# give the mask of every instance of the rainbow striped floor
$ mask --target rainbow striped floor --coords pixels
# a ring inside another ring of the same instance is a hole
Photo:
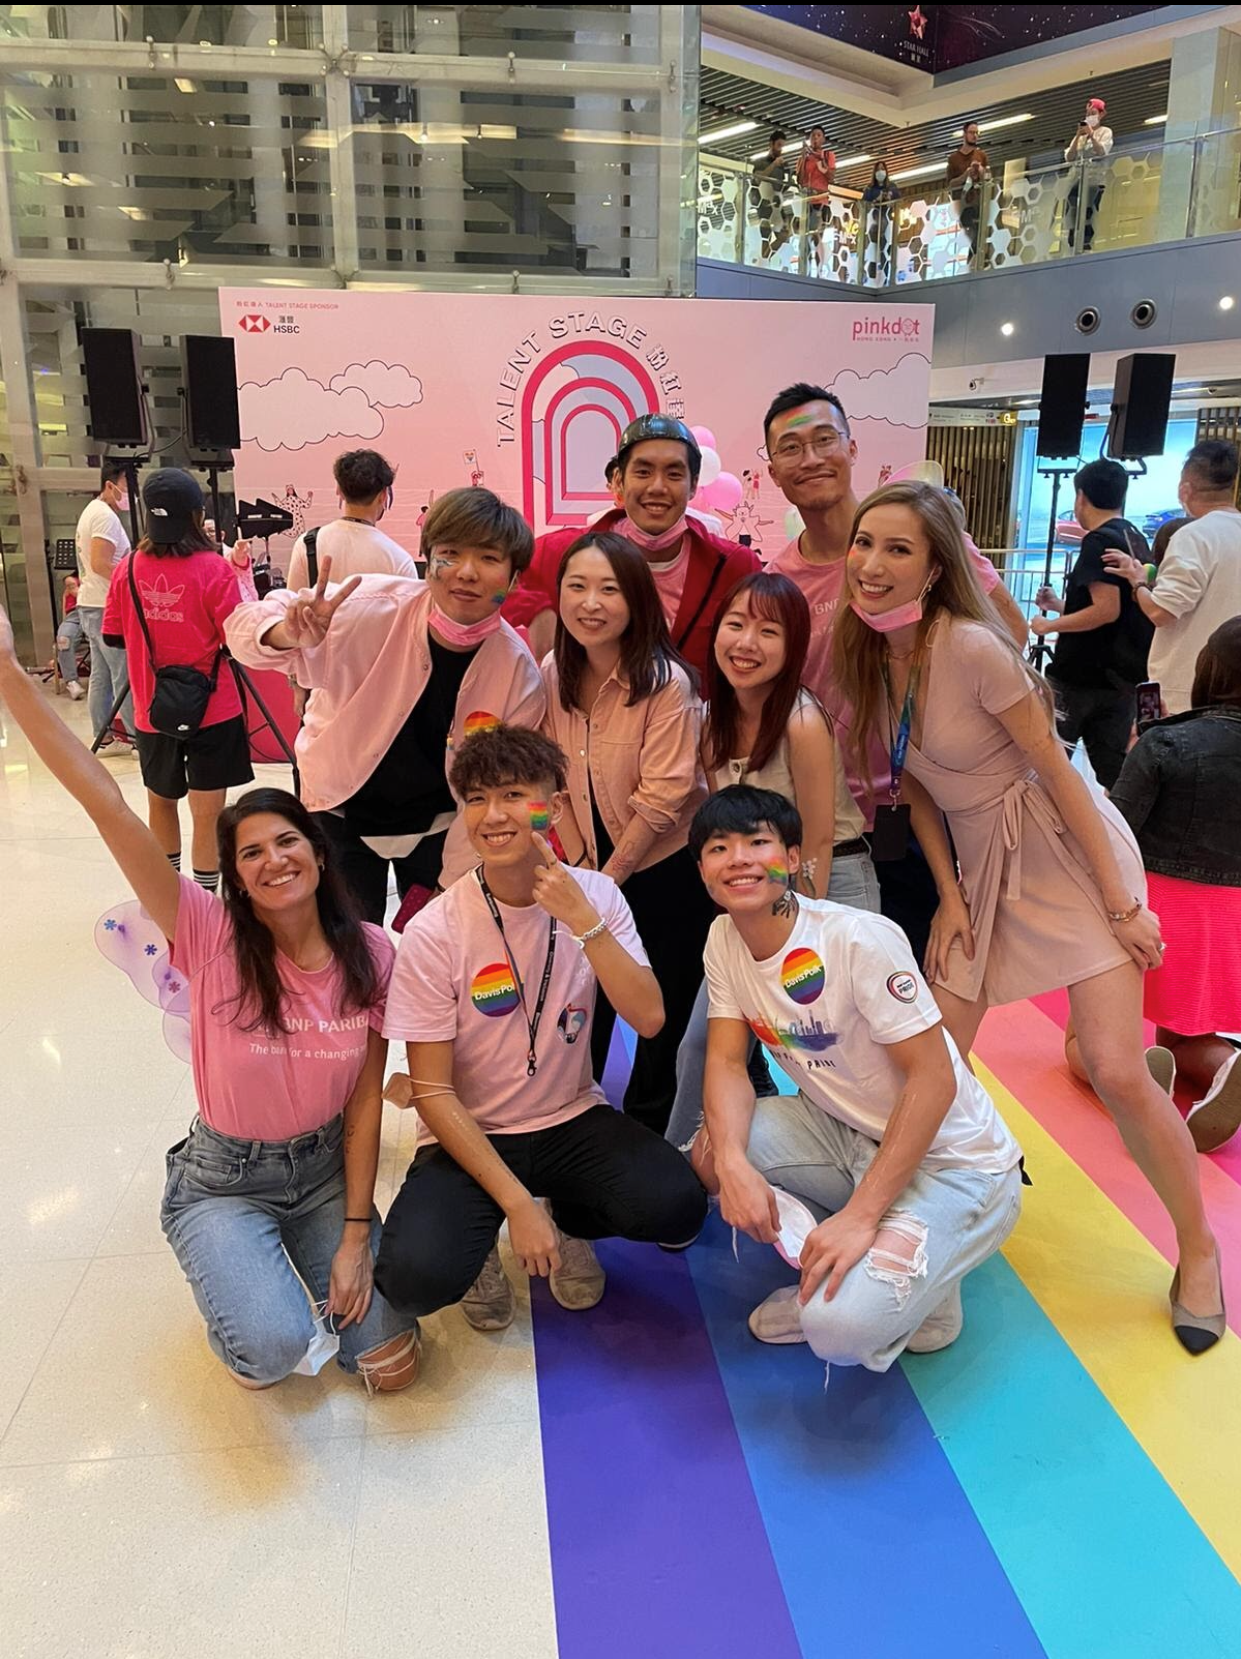
[[[617,1243],[599,1247],[611,1275],[607,1298],[590,1319],[565,1314],[535,1286],[534,1330],[551,1563],[560,1659],[761,1653],[767,1659],[986,1655],[1082,1659],[1241,1655],[1241,1352],[1235,1334],[1198,1362],[1184,1356],[1167,1329],[1170,1230],[1092,1097],[1065,1072],[1056,998],[990,1014],[977,1049],[981,1074],[1024,1147],[1034,1183],[1008,1248],[965,1283],[966,1330],[949,1351],[905,1360],[885,1376],[835,1370],[825,1395],[822,1368],[805,1348],[762,1348],[744,1329],[748,1309],[789,1274],[772,1253],[741,1240],[739,1263],[718,1219],[682,1258]],[[1230,1304],[1241,1311],[1241,1148],[1202,1161],[1208,1204],[1224,1249]]]

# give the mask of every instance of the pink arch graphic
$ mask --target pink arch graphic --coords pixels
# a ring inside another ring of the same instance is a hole
[[[626,424],[640,412],[633,408],[632,401],[612,383],[595,377],[582,377],[561,388],[553,395],[543,416],[543,483],[546,523],[576,522],[576,515],[566,516],[557,506],[558,501],[581,500],[587,504],[595,502],[596,493],[576,494],[567,490],[567,434],[572,421],[580,415],[591,413],[604,416],[612,425],[618,445],[623,426],[617,420],[615,412],[600,401],[579,404],[571,410],[559,429],[555,456],[558,472],[553,471],[553,430],[561,403],[571,395],[593,390],[611,392],[624,406],[627,412]]]
[[[637,382],[646,402],[646,409],[633,408],[632,398],[619,385],[613,384],[608,388],[633,410],[633,415],[659,411],[660,401],[656,384],[640,360],[614,343],[576,341],[557,348],[543,361],[527,381],[520,403],[520,424],[523,461],[523,511],[532,525],[536,525],[536,483],[533,467],[534,413],[537,392],[544,379],[556,368],[577,358],[609,358],[625,368]],[[543,524],[553,523],[554,481],[550,472],[550,457],[544,454],[546,477],[542,481],[544,500]],[[597,385],[603,384],[596,379],[590,383]]]

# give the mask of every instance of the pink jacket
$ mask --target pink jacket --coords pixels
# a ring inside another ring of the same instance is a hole
[[[608,834],[616,844],[636,813],[652,826],[660,836],[636,868],[647,869],[686,845],[690,821],[709,793],[699,754],[704,709],[683,669],[674,666],[673,678],[660,690],[631,707],[626,706],[627,688],[615,670],[598,694],[589,722],[580,712],[562,707],[554,658],[550,653],[541,666],[547,701],[541,729],[562,746],[568,758],[569,810],[556,826],[569,863],[600,867],[590,804],[591,789]]]
[[[321,645],[284,652],[263,645],[263,634],[280,621],[297,595],[280,589],[261,601],[241,605],[229,617],[226,632],[230,652],[246,666],[288,672],[314,693],[296,741],[304,804],[311,810],[330,810],[360,789],[392,743],[427,684],[431,667],[427,631],[431,594],[425,583],[408,577],[364,575],[356,592],[342,605]],[[478,649],[462,683],[444,764],[450,768],[454,749],[476,725],[494,720],[537,729],[544,713],[545,697],[537,665],[524,642],[506,623]],[[459,815],[447,835],[442,883],[445,888],[477,863]]]

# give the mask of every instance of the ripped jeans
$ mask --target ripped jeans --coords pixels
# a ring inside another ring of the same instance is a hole
[[[884,1220],[893,1232],[903,1232],[913,1246],[908,1267],[872,1249],[847,1275],[831,1303],[819,1291],[801,1313],[802,1330],[815,1354],[830,1365],[860,1365],[877,1373],[888,1370],[914,1332],[969,1272],[997,1251],[1015,1226],[1021,1203],[1020,1169],[995,1174],[970,1167],[945,1169],[923,1164]],[[748,1160],[768,1181],[803,1200],[821,1218],[844,1207],[876,1155],[879,1145],[796,1094],[758,1100],[748,1143]]]

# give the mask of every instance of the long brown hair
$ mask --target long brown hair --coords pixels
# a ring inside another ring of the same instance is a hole
[[[900,481],[876,489],[860,503],[850,532],[851,549],[865,514],[879,506],[905,506],[915,512],[929,543],[935,579],[923,601],[923,617],[916,636],[921,650],[933,625],[941,616],[975,622],[987,628],[1019,662],[1051,719],[1053,704],[1047,683],[1023,658],[1011,636],[1006,632],[978,581],[975,567],[965,546],[961,524],[948,497],[937,487],[916,481]],[[836,687],[853,712],[845,742],[857,776],[873,787],[870,759],[876,740],[887,745],[887,694],[884,676],[886,652],[883,636],[863,622],[849,605],[849,577],[847,568],[845,588],[834,624],[832,650]]]
[[[1196,661],[1191,696],[1191,706],[1194,710],[1211,707],[1241,707],[1241,617],[1234,617],[1216,627],[1200,651]]]
[[[233,943],[240,990],[233,1000],[232,1018],[244,1032],[262,1029],[272,1037],[289,1034],[287,996],[277,967],[275,942],[269,929],[256,916],[237,870],[237,834],[243,820],[264,813],[281,817],[308,840],[322,869],[315,896],[320,924],[341,974],[341,1014],[368,1010],[380,1001],[384,988],[360,916],[344,880],[334,866],[332,852],[318,823],[295,796],[278,788],[262,787],[250,790],[220,813],[217,830],[222,899],[233,930]],[[216,1015],[228,1004],[219,1004],[211,1011]]]
[[[748,759],[749,770],[756,771],[765,766],[783,738],[798,699],[810,639],[811,625],[809,606],[803,591],[788,577],[774,572],[755,572],[740,579],[722,600],[712,627],[706,665],[706,681],[708,698],[706,750],[713,770],[727,763],[736,753],[740,744],[741,712],[735,690],[717,663],[715,649],[720,626],[727,612],[745,598],[753,616],[783,625],[785,640],[785,663],[777,676],[768,683],[757,735]]]
[[[561,559],[556,579],[557,617],[553,649],[562,706],[568,712],[580,707],[581,679],[588,660],[586,650],[569,632],[560,617],[560,594],[570,560],[579,552],[594,547],[607,558],[629,612],[629,623],[620,641],[619,674],[629,688],[625,706],[632,706],[664,687],[673,676],[673,665],[681,666],[696,686],[696,675],[673,645],[653,576],[642,552],[623,536],[610,531],[587,531],[568,548]]]

